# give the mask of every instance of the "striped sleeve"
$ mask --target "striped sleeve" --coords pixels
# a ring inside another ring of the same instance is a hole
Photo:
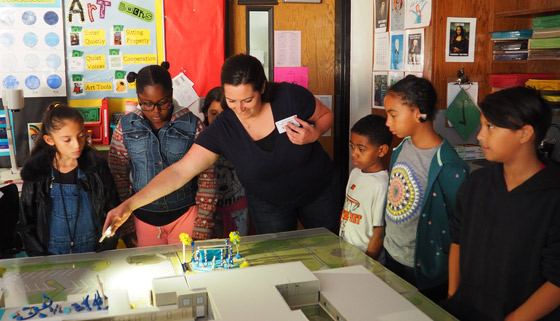
[[[124,144],[121,123],[119,122],[114,130],[110,146],[108,157],[109,166],[121,201],[128,199],[131,195],[131,189],[132,185],[130,179],[130,158],[127,150]]]
[[[127,199],[131,196],[131,191],[132,185],[130,179],[130,160],[128,152],[124,144],[121,122],[119,121],[114,131],[112,136],[108,158],[109,167],[121,202]],[[121,238],[131,237],[135,234],[135,229],[132,214],[127,221],[119,228]]]
[[[214,229],[213,216],[215,211],[217,200],[217,179],[215,173],[214,167],[212,166],[199,174],[198,179],[198,188],[196,196],[196,202],[198,206],[198,215],[195,220],[194,227],[193,238],[199,240],[212,238],[213,234],[213,227]],[[204,125],[199,119],[198,123],[196,137],[204,129]]]

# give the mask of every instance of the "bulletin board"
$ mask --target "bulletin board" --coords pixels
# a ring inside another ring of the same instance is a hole
[[[136,96],[135,88],[126,82],[126,75],[131,71],[137,71],[146,65],[158,63],[156,26],[158,21],[156,10],[156,3],[152,0],[118,1],[110,0],[85,1],[81,0],[64,0],[65,34],[67,65],[67,87],[69,100],[81,99],[124,98]]]
[[[23,89],[25,97],[47,97],[66,96],[66,85],[64,51],[63,22],[61,0],[28,0],[0,0],[0,79],[2,89]]]

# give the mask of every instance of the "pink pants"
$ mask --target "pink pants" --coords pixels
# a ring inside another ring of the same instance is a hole
[[[138,241],[137,246],[139,247],[160,245],[169,244],[181,243],[179,236],[182,233],[186,233],[192,237],[194,228],[194,222],[198,214],[198,206],[194,205],[189,208],[189,210],[176,220],[164,226],[155,226],[144,222],[134,217],[134,222]]]

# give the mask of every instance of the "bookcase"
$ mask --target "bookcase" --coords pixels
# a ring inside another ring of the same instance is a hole
[[[532,29],[532,18],[539,16],[544,16],[560,14],[560,1],[556,0],[522,0],[514,1],[494,0],[493,17],[489,18],[490,26],[490,31],[501,31],[525,29]],[[560,60],[532,60],[510,61],[495,61],[489,58],[488,63],[488,73],[554,73],[560,78]],[[488,41],[489,57],[492,57],[492,41]],[[487,38],[490,39],[490,33]]]

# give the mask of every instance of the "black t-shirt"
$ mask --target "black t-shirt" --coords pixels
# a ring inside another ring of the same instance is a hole
[[[276,129],[272,132],[275,136],[275,143],[272,151],[266,151],[259,147],[257,143],[253,141],[232,110],[226,110],[218,116],[212,124],[200,133],[195,143],[217,154],[224,155],[234,166],[240,180],[248,193],[258,197],[275,205],[287,208],[294,208],[302,205],[322,192],[335,173],[333,164],[319,142],[302,145],[296,145],[290,142],[286,133],[279,134]],[[309,119],[313,115],[316,106],[314,96],[306,89],[297,85],[285,83],[274,84],[274,96],[270,103],[275,122],[294,115],[303,120]]]
[[[474,315],[484,315],[491,320],[503,320],[506,315],[517,308],[547,281],[560,287],[560,166],[545,160],[548,166],[508,193],[503,174],[503,165],[497,164],[475,171],[467,179],[457,193],[455,209],[449,224],[453,243],[460,244],[460,286],[451,301],[469,311],[463,315],[456,315],[462,320],[472,320]],[[558,308],[542,320],[560,320],[560,308]]]
[[[53,169],[54,178],[54,182],[56,183],[65,184],[77,184],[78,169],[77,165],[74,169],[67,173],[62,173],[57,170],[58,169]]]

